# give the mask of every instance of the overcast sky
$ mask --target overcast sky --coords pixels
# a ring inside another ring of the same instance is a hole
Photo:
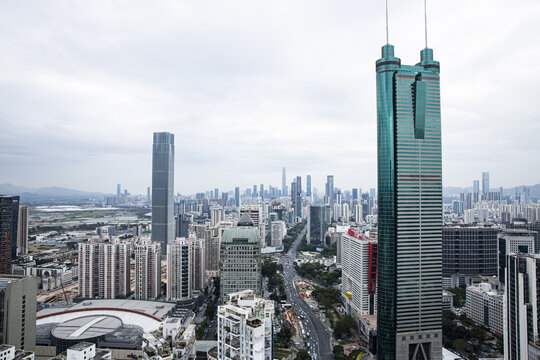
[[[281,168],[286,165],[288,177],[311,174],[313,185],[322,189],[326,174],[335,174],[335,185],[344,188],[376,186],[376,130],[375,63],[385,42],[384,0],[161,1],[26,1],[0,2],[0,182],[32,187],[59,186],[90,191],[115,192],[117,182],[133,193],[144,193],[151,184],[152,132],[169,131],[176,135],[175,192],[188,194],[218,187],[222,190],[259,184],[281,186]],[[441,66],[444,185],[469,186],[485,171],[491,172],[491,186],[540,183],[540,65],[540,0],[428,0],[429,44]],[[423,0],[390,1],[390,40],[403,64],[416,64],[424,44]]]

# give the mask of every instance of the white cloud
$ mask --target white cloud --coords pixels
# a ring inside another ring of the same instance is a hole
[[[151,144],[153,131],[173,131],[176,136],[176,192],[187,193],[218,187],[225,189],[253,184],[281,185],[281,166],[287,166],[289,176],[312,174],[313,185],[322,189],[326,174],[334,173],[337,186],[370,188],[376,184],[375,60],[380,56],[380,46],[385,42],[384,2],[332,1],[315,0],[266,2],[254,1],[116,1],[36,2],[5,2],[0,5],[0,164],[0,180],[27,186],[55,185],[95,191],[113,191],[118,181],[134,192],[144,193],[151,180]],[[539,72],[535,62],[540,55],[536,37],[539,32],[540,4],[533,0],[519,2],[457,0],[450,2],[429,1],[429,43],[441,63],[442,91],[444,182],[448,185],[468,185],[484,171],[492,172],[492,184],[509,186],[540,181],[539,170],[530,161],[539,156],[539,117],[534,105],[540,93]],[[403,63],[416,64],[424,41],[422,2],[390,2],[390,39]]]

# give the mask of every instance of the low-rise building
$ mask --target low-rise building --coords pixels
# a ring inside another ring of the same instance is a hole
[[[491,284],[486,283],[482,283],[477,285],[467,287],[466,292],[466,302],[465,307],[467,316],[474,321],[487,327],[491,331],[499,334],[503,334],[503,301],[503,295],[494,290]]]
[[[0,347],[0,360],[34,360],[35,357],[33,352],[19,349],[12,345],[1,344]]]
[[[442,309],[445,310],[452,310],[453,308],[453,294],[445,290],[443,290],[442,295]]]

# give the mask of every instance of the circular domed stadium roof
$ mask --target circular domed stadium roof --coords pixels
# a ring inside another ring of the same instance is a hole
[[[94,339],[113,332],[120,328],[123,324],[121,320],[117,317],[109,315],[92,315],[75,318],[61,323],[54,327],[51,333],[54,338],[59,339],[72,341],[73,340],[80,341]]]

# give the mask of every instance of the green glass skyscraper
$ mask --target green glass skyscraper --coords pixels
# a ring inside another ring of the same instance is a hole
[[[401,60],[394,56],[394,47],[388,44],[382,47],[382,58],[376,61],[377,85],[378,150],[378,207],[379,241],[378,284],[377,358],[385,360],[396,359],[442,359],[442,202],[441,139],[439,71],[439,63],[433,60],[433,50],[428,48],[421,51],[421,62],[414,66],[401,65]]]

